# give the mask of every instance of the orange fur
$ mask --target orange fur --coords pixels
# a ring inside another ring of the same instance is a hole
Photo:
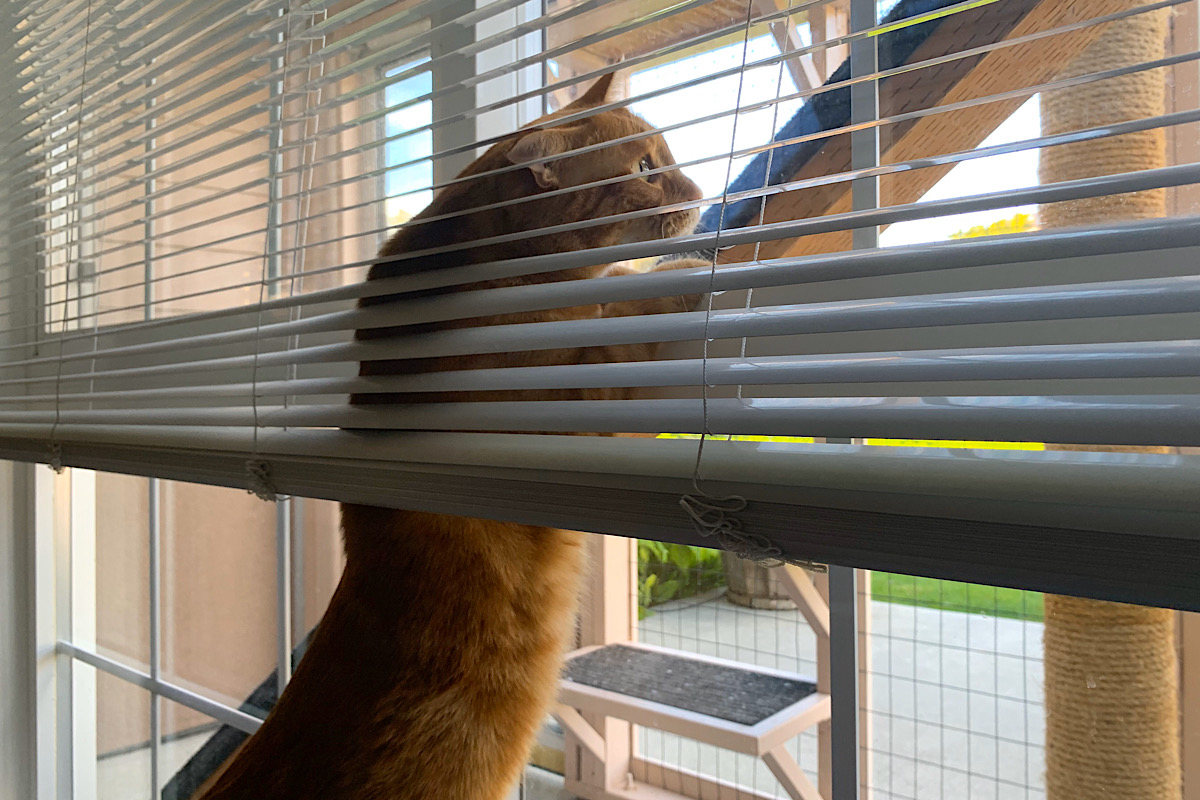
[[[203,797],[207,800],[322,798],[326,800],[500,800],[514,781],[553,698],[562,653],[572,630],[583,555],[583,533],[413,511],[343,505],[347,569],[307,653],[272,714]],[[540,193],[632,173],[646,157],[657,167],[675,164],[660,136],[542,163],[546,156],[652,129],[625,110],[610,110],[559,127],[539,128],[547,118],[492,148],[462,173],[481,177],[442,189],[428,208],[386,242],[382,256],[701,198],[698,188],[676,171],[541,199]],[[690,233],[697,218],[693,209],[421,260],[421,270]],[[361,374],[374,374],[645,359],[653,356],[651,344],[362,363]],[[441,324],[438,328],[691,310],[698,295],[496,316]],[[355,396],[358,404],[456,400],[621,398],[633,394],[628,389]],[[595,277],[623,270],[604,265],[477,284],[459,289]],[[531,199],[513,206],[427,223],[427,218],[515,197]],[[593,107],[603,101],[610,79],[603,79],[583,97],[555,117]],[[410,263],[376,265],[368,279],[384,278],[415,267]],[[384,338],[415,330],[409,326],[359,331],[359,338]],[[529,169],[486,175],[511,163],[527,164]],[[683,260],[661,264],[660,269],[696,266],[699,262]]]

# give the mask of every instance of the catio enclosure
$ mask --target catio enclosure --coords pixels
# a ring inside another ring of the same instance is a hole
[[[16,0],[5,5],[0,280],[0,579],[0,701],[0,794],[34,798],[186,799],[263,720],[317,625],[343,567],[335,500],[388,505],[593,531],[577,645],[516,797],[886,800],[905,798],[1200,798],[1200,504],[1200,341],[1200,17],[1196,0],[254,0]],[[660,129],[682,170],[702,188],[701,225],[691,236],[408,275],[380,288],[360,283],[387,231],[417,213],[486,147],[570,101],[611,72],[626,106]],[[666,340],[658,362],[448,373],[437,383],[378,386],[355,376],[359,359],[380,354],[350,339],[355,328],[473,318],[483,309],[531,310],[705,292],[701,310],[615,320],[474,328],[389,343],[391,358]],[[507,388],[641,387],[636,400],[454,403],[350,409],[351,392],[448,390]],[[598,263],[649,261],[692,252],[710,261],[708,268],[427,297],[429,290]],[[715,529],[789,562],[768,569],[719,550]],[[404,296],[381,320],[354,305],[372,291]]]

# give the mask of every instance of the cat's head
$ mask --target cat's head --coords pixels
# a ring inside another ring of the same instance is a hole
[[[604,193],[607,207],[617,213],[698,201],[704,196],[698,186],[677,169],[651,172],[676,163],[664,139],[642,118],[623,108],[600,111],[576,121],[554,126],[542,127],[548,121],[598,107],[610,100],[614,74],[610,73],[601,78],[581,97],[562,109],[533,123],[508,151],[509,162],[527,165],[541,190],[548,191],[583,185],[614,178],[648,173],[645,178],[631,178],[586,191]],[[623,241],[640,241],[684,235],[693,231],[699,219],[699,209],[693,208],[638,218],[624,225]],[[575,155],[570,154],[575,150],[627,138],[637,138]]]

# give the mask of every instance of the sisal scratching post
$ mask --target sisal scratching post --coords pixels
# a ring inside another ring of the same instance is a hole
[[[1161,68],[1045,93],[1041,97],[1042,134],[1048,135],[1164,114],[1165,102],[1165,76]],[[1158,129],[1046,148],[1040,152],[1040,175],[1042,184],[1160,167],[1165,166],[1165,131]],[[1090,74],[1163,58],[1168,17],[1165,10],[1140,14],[1112,23],[1059,78]],[[1165,215],[1165,191],[1156,190],[1092,198],[1042,205],[1038,213],[1041,227],[1051,228],[1157,217]]]
[[[1178,800],[1181,794],[1175,649],[1173,640],[1174,611],[1047,594],[1045,604],[1046,786],[1048,800],[1091,800],[1101,798],[1128,800]]]
[[[1045,596],[1046,787],[1048,800],[1178,800],[1181,796],[1174,611],[1062,596]],[[1043,95],[1041,103],[1043,135],[1164,113],[1164,76],[1161,70],[1151,70]],[[1161,129],[1051,148],[1041,151],[1041,181],[1047,183],[1165,166],[1165,135]],[[1167,23],[1165,10],[1116,21],[1071,66],[1067,74],[1086,74],[1163,57]],[[1164,216],[1165,191],[1156,190],[1051,204],[1038,209],[1040,225],[1047,228]],[[1161,452],[1165,448],[1057,447],[1061,449]]]

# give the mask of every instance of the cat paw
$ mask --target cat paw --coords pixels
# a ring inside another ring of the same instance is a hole
[[[657,262],[648,270],[652,272],[682,269],[701,268],[712,268],[712,262],[708,260],[691,257],[684,258],[664,259]]]

